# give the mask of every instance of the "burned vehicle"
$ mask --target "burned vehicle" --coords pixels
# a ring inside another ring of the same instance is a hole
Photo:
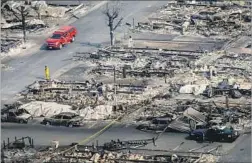
[[[152,130],[159,131],[163,130],[171,123],[172,119],[171,117],[158,117],[160,118],[156,118],[152,119],[151,123],[147,124],[142,124],[136,127],[138,128],[135,128],[143,131]]]
[[[5,110],[1,111],[1,122],[6,122],[23,123],[28,123],[28,121],[32,119],[32,116],[24,109],[8,109],[10,110]]]
[[[227,95],[232,98],[237,99],[241,98],[243,96],[251,96],[251,89],[242,89],[239,84],[235,83],[232,85],[230,85],[228,79],[223,79],[223,81],[219,83],[216,87],[213,87],[209,85],[203,93],[202,95],[207,96],[205,97],[211,98],[218,95]]]
[[[178,116],[176,119],[169,124],[169,127],[171,131],[177,131],[186,133],[190,133],[191,130],[205,128],[207,124],[206,120],[206,116],[200,112],[190,107],[184,111],[183,114],[183,115]]]
[[[76,127],[81,126],[83,121],[83,117],[80,116],[74,113],[68,112],[62,112],[62,113],[55,115],[49,118],[44,118],[44,119],[41,123],[41,124],[48,125],[62,126],[71,127]]]
[[[240,135],[238,131],[236,131],[231,127],[221,126],[223,127],[214,127],[207,129],[198,129],[194,130],[189,133],[189,138],[193,140],[202,141],[220,142],[223,141],[228,142],[232,142],[236,140],[239,136]]]

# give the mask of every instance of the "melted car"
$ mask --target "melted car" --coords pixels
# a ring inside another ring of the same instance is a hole
[[[207,140],[210,141],[214,142],[225,141],[232,142],[236,140],[239,136],[239,135],[238,131],[235,131],[232,127],[228,127],[224,126],[222,127],[215,127],[207,129],[198,129],[194,130],[189,133],[189,137],[194,140],[203,141]]]
[[[28,123],[28,121],[32,119],[32,117],[26,110],[22,109],[9,109],[11,110],[3,111],[1,113],[1,122],[8,122],[23,123]]]
[[[49,125],[62,126],[73,127],[77,126],[81,126],[82,124],[83,118],[80,116],[74,113],[68,112],[62,112],[62,113],[55,115],[49,118],[44,118],[44,119],[41,123],[45,125]]]

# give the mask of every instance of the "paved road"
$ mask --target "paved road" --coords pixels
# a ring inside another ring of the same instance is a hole
[[[36,145],[46,145],[50,144],[50,141],[55,140],[59,140],[61,145],[68,145],[74,142],[77,142],[84,139],[100,130],[101,128],[88,129],[84,127],[77,128],[73,128],[52,126],[46,126],[38,124],[24,124],[6,123],[2,123],[1,128],[2,126],[2,131],[1,140],[7,140],[8,136],[12,141],[16,135],[18,137],[31,136],[34,140]],[[147,132],[143,132],[138,130],[136,130],[134,126],[130,126],[126,127],[121,125],[115,125],[101,135],[93,140],[90,144],[98,139],[99,145],[112,140],[118,140],[116,139],[125,140],[129,140],[150,139],[156,136],[156,134]],[[200,147],[207,144],[205,143],[198,143],[194,141],[184,139],[188,134],[180,133],[165,133],[156,141],[156,147],[150,144],[145,148],[152,149],[162,149],[166,150],[173,149],[177,146],[182,142],[186,142],[181,146],[180,150],[187,150]],[[211,149],[220,143],[214,143],[209,146],[205,148],[201,149],[201,151],[204,150]],[[226,144],[225,148],[227,148],[232,144]]]
[[[230,152],[228,155],[226,155],[220,159],[220,162],[231,163],[250,163],[252,162],[251,153],[251,134],[246,134],[248,135],[245,135],[243,140],[236,145]]]
[[[40,50],[36,53],[31,56],[28,56],[9,61],[8,66],[12,67],[15,70],[5,71],[0,72],[2,76],[1,81],[1,87],[2,103],[9,101],[13,99],[13,95],[17,93],[29,84],[35,81],[36,79],[43,78],[44,74],[44,66],[47,65],[50,69],[53,78],[55,73],[71,62],[68,58],[71,58],[74,53],[78,51],[93,51],[95,48],[95,46],[91,46],[87,43],[96,44],[109,44],[109,35],[108,28],[106,25],[106,21],[105,17],[102,13],[102,7],[90,13],[84,17],[73,23],[72,25],[76,26],[79,31],[79,34],[76,39],[75,43],[69,45],[65,48],[60,51],[54,51]],[[159,7],[167,3],[164,1],[122,1],[121,4],[122,10],[121,14],[124,19],[123,24],[126,22],[132,22],[133,16],[136,22],[144,18],[148,14],[154,11]],[[119,27],[118,32],[123,32],[125,27]]]

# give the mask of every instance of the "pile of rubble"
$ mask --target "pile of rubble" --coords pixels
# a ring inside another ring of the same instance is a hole
[[[215,101],[207,102],[203,100],[197,101],[196,100],[190,101],[191,100],[184,101],[176,100],[172,100],[168,103],[163,100],[155,100],[152,104],[144,106],[142,113],[135,116],[135,119],[139,125],[137,128],[143,130],[157,130],[162,131],[168,126],[166,131],[170,131],[174,130],[182,132],[190,132],[192,128],[189,123],[191,120],[196,122],[194,130],[199,125],[205,124],[215,123],[223,125],[231,123],[236,129],[240,130],[242,126],[245,127],[249,127],[250,123],[250,105],[249,103],[241,105],[236,103],[232,103],[228,104],[229,109],[225,107],[226,104],[221,102]],[[218,123],[214,121],[218,119]]]
[[[54,81],[38,81],[28,87],[29,89],[21,93],[26,101],[40,101],[55,102],[71,106],[83,113],[91,114],[92,110],[97,106],[107,105],[110,106],[119,105],[123,108],[130,108],[131,105],[137,105],[141,106],[141,102],[146,101],[154,101],[162,96],[170,99],[180,94],[192,94],[196,96],[212,98],[221,95],[227,95],[232,98],[248,97],[251,93],[250,89],[244,80],[244,74],[240,74],[236,78],[231,80],[230,75],[233,75],[227,71],[223,71],[217,66],[218,62],[215,62],[215,54],[217,61],[229,53],[217,52],[212,52],[210,56],[198,51],[169,50],[163,49],[161,50],[149,48],[129,48],[125,47],[121,48],[115,47],[110,48],[101,49],[93,53],[78,53],[72,57],[76,60],[81,61],[86,65],[90,65],[85,70],[83,75],[78,76],[85,76],[85,82],[71,82],[52,80]],[[229,78],[228,84],[221,80]],[[239,90],[236,88],[239,83]],[[127,109],[122,109],[123,113]],[[211,65],[212,62],[217,65]],[[99,82],[95,81],[96,78]],[[80,81],[84,79],[80,78]]]
[[[26,23],[26,29],[30,30],[34,30],[42,28],[46,28],[47,26],[42,20],[36,19],[32,19],[34,20],[27,20]],[[20,22],[16,22],[18,23],[10,23],[12,24],[8,23],[7,25],[7,23],[2,25],[1,28],[2,29],[22,29],[22,23]]]
[[[1,161],[7,163],[25,162],[27,163],[31,162],[31,158],[35,158],[37,151],[38,150],[34,149],[33,139],[30,137],[23,137],[19,139],[18,140],[16,136],[15,139],[15,140],[11,142],[10,143],[10,139],[8,137],[7,141],[3,140],[1,151]]]
[[[241,74],[249,78],[250,77],[251,77],[252,70],[250,65],[252,64],[252,58],[251,54],[227,54],[216,60],[215,66],[219,69],[218,72],[225,71],[225,73],[228,72],[229,74],[233,74],[236,75]]]
[[[107,163],[125,162],[127,163],[141,161],[146,163],[151,161],[160,162],[170,162],[172,161],[194,163],[198,162],[203,163],[207,160],[212,163],[216,162],[217,157],[210,154],[204,154],[202,157],[196,154],[193,156],[189,156],[189,154],[179,155],[181,154],[165,155],[148,155],[139,153],[125,152],[117,152],[103,151],[99,152],[89,151],[77,151],[65,153],[62,157],[57,151],[45,152],[40,152],[33,149],[28,149],[26,150],[9,150],[5,155],[5,162],[7,163],[11,162],[6,158],[10,156],[9,155],[19,159],[16,160],[12,159],[12,163],[17,163],[15,162],[22,161],[28,163],[39,163],[43,158],[43,163],[56,162],[67,163],[76,162],[76,161],[80,162]],[[41,155],[48,154],[47,158],[45,160]],[[50,158],[50,155],[54,157]]]
[[[34,146],[32,138],[28,137],[17,139],[16,136],[14,142],[9,142],[9,137],[7,143],[3,140],[3,147],[1,151],[1,155],[2,161],[6,162],[6,163],[10,162],[10,158],[12,158],[12,163],[21,162],[29,163],[44,162],[44,163],[51,162],[80,162],[108,162],[112,163],[119,162],[135,162],[139,161],[144,162],[148,162],[152,161],[157,162],[188,162],[192,163],[201,162],[203,163],[206,159],[210,162],[216,162],[217,157],[215,152],[207,152],[199,153],[195,152],[177,151],[165,151],[146,149],[140,149],[148,144],[153,143],[155,144],[155,138],[151,139],[139,140],[135,140],[121,141],[118,139],[117,141],[111,140],[111,142],[104,143],[102,146],[91,144],[93,145],[81,145],[73,143],[69,146],[60,146],[58,141],[52,141],[51,146]],[[27,143],[26,138],[28,141]]]
[[[182,3],[177,3],[171,2],[157,13],[153,14],[154,15],[149,18],[149,22],[139,23],[137,28],[140,30],[162,31],[166,33],[179,33],[193,35],[197,34],[207,36],[219,36],[232,37],[242,35],[247,35],[250,28],[251,16],[252,16],[249,7],[242,7],[236,4],[228,5],[224,3],[220,5],[202,5]]]
[[[210,155],[211,156],[204,155],[204,157],[194,156],[178,156],[175,154],[171,156],[169,155],[154,155],[134,154],[130,153],[114,152],[104,152],[104,154],[100,154],[98,153],[92,154],[91,152],[89,153],[75,153],[71,155],[66,155],[66,159],[62,158],[55,159],[48,161],[61,161],[62,163],[70,161],[71,162],[77,161],[82,161],[98,163],[98,162],[105,163],[115,163],[122,162],[126,163],[137,162],[137,161],[142,162],[170,162],[174,161],[187,163],[202,162],[202,163],[207,159],[209,163],[210,162],[212,163],[216,162],[216,158]],[[73,159],[68,159],[71,158]]]
[[[22,41],[18,39],[13,39],[9,38],[3,39],[5,38],[1,38],[1,53],[5,53],[9,52],[9,50],[17,47],[21,45],[22,43]]]
[[[22,2],[7,1],[6,3],[2,4],[2,10],[1,10],[3,18],[5,21],[6,22],[1,24],[1,29],[4,30],[6,29],[8,31],[7,29],[13,29],[17,30],[18,29],[22,29],[21,22],[17,18],[21,19],[20,14],[20,12],[16,9],[20,6],[25,4]],[[27,29],[44,28],[47,26],[41,19],[41,17],[38,17],[36,20],[37,15],[36,12],[40,12],[39,13],[41,12],[36,10],[40,10],[42,8],[46,8],[47,6],[45,2],[45,6],[27,5],[25,5],[28,16],[27,14],[26,19],[26,27]],[[15,15],[12,13],[15,12]],[[35,0],[33,3],[36,2]]]
[[[46,3],[46,1],[31,1],[29,4],[24,1],[18,1],[20,2],[12,1],[8,1],[4,3],[3,3],[1,7],[1,14],[2,12],[1,19],[1,28],[3,33],[15,34],[19,34],[21,32],[22,28],[22,19],[19,6],[24,6],[25,8],[25,12],[26,30],[30,32],[34,32],[43,30],[45,28],[54,26],[60,23],[60,20],[64,20],[72,16],[71,13],[69,17],[69,14],[77,9],[80,9],[85,8],[85,12],[87,7],[82,4],[79,4],[79,6],[71,6],[73,7],[67,6],[63,7],[59,6],[51,6]]]

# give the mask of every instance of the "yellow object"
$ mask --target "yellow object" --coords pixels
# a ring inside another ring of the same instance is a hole
[[[50,71],[48,67],[46,65],[45,68],[45,76],[46,80],[50,80]]]

